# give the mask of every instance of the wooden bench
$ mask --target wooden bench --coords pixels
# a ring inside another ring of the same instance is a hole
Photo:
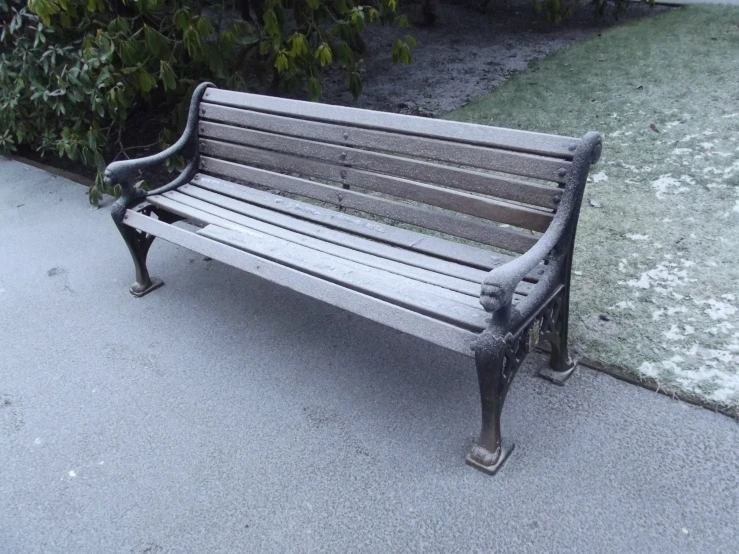
[[[146,255],[155,236],[294,290],[475,359],[482,401],[482,429],[466,460],[471,466],[494,474],[514,447],[500,435],[500,413],[513,377],[528,352],[543,340],[551,344],[551,366],[540,374],[560,384],[574,371],[567,347],[570,272],[576,225],[589,167],[600,157],[601,137],[592,131],[580,139],[326,105],[227,91],[204,82],[193,94],[186,131],[176,143],[161,153],[145,158],[111,163],[106,170],[106,183],[122,185],[122,194],[111,213],[133,257],[136,275],[131,293],[141,297],[163,284],[148,274]],[[190,160],[179,176],[166,186],[145,193],[133,186],[141,171],[178,153]],[[182,219],[195,226],[174,225]]]

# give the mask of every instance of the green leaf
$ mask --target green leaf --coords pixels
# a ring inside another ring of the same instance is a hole
[[[197,60],[202,53],[202,46],[199,35],[193,26],[189,26],[185,31],[183,35],[183,41],[190,57]]]
[[[139,74],[139,85],[140,89],[144,92],[148,92],[157,86],[156,81],[152,75],[145,70],[141,70]]]
[[[293,58],[302,56],[308,52],[308,46],[305,35],[298,33],[294,33],[290,40],[291,42],[291,50],[290,54]]]
[[[103,198],[103,193],[96,187],[94,186],[89,189],[89,194],[88,198],[90,203],[95,206],[99,205]]]
[[[289,66],[289,62],[287,56],[281,51],[276,58],[275,63],[275,68],[277,69],[278,73],[282,73],[283,71],[287,70]]]
[[[411,61],[411,55],[409,46],[406,44],[404,42],[400,50],[400,60],[404,65],[409,65]]]
[[[120,184],[116,184],[113,188],[113,195],[116,199],[120,198],[120,197],[122,193],[122,188]]]
[[[355,8],[352,13],[351,18],[352,24],[356,30],[356,31],[360,32],[364,30],[365,25],[364,24],[364,11],[360,8]]]
[[[310,99],[314,101],[318,100],[322,92],[321,86],[318,80],[314,77],[310,77],[308,81],[308,92]]]
[[[177,78],[175,73],[171,65],[167,62],[161,61],[160,64],[160,68],[159,79],[163,82],[165,91],[169,90],[174,91],[177,87]]]
[[[355,98],[359,97],[362,93],[362,89],[361,78],[357,72],[351,72],[349,75],[349,87],[350,91]]]
[[[154,56],[162,60],[169,58],[171,54],[170,49],[170,43],[168,39],[158,31],[145,24],[144,29],[145,42],[147,50]]]
[[[395,64],[400,60],[400,52],[402,48],[403,43],[400,39],[396,39],[393,41],[392,52],[392,59]]]
[[[342,67],[346,67],[354,63],[354,53],[346,42],[342,41],[338,46],[338,59],[339,63]]]
[[[197,31],[200,36],[204,38],[207,38],[214,33],[215,29],[209,18],[202,16],[198,19],[197,26]]]
[[[406,35],[405,38],[407,44],[411,47],[416,48],[418,45],[414,37],[410,35]]]
[[[332,52],[330,46],[326,43],[322,43],[317,49],[315,53],[315,57],[319,64],[323,67],[331,63],[332,61]]]
[[[264,27],[267,32],[270,36],[275,37],[280,35],[280,27],[274,10],[268,10],[263,14]]]
[[[317,10],[318,9],[320,4],[319,0],[307,0],[306,2],[309,8],[313,10]]]
[[[190,22],[190,10],[186,8],[178,10],[175,14],[174,18],[175,25],[178,31],[183,32],[189,26]]]

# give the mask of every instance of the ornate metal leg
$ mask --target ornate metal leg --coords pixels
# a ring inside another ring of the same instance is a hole
[[[165,284],[159,279],[150,277],[146,263],[146,261],[149,249],[155,237],[121,224],[116,224],[127,245],[132,257],[134,263],[136,280],[129,289],[132,295],[137,297],[141,297],[158,288]]]
[[[570,358],[568,348],[569,294],[566,290],[555,302],[553,311],[552,326],[547,338],[551,347],[550,367],[542,368],[539,372],[539,376],[559,385],[563,385],[575,370],[577,364]]]
[[[501,440],[500,423],[500,418],[505,398],[512,375],[506,375],[506,342],[501,338],[487,336],[484,343],[479,343],[476,349],[476,365],[480,390],[482,414],[482,424],[479,438],[468,454],[466,461],[470,466],[492,475],[498,471],[514,448],[513,443]]]

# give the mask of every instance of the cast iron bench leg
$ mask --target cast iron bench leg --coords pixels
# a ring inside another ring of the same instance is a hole
[[[134,263],[136,280],[129,289],[132,295],[136,297],[141,297],[158,288],[165,284],[159,279],[150,277],[146,263],[146,261],[149,249],[155,237],[116,222],[116,224],[131,254]]]
[[[514,448],[514,444],[501,439],[500,418],[510,379],[504,374],[506,361],[506,344],[502,338],[493,338],[484,334],[484,342],[480,342],[475,349],[475,358],[481,398],[482,418],[482,423],[479,437],[467,456],[466,461],[470,466],[492,475],[498,471]]]
[[[566,382],[573,373],[578,364],[570,358],[568,348],[569,291],[569,286],[568,290],[560,297],[552,328],[549,334],[548,340],[551,348],[551,354],[549,367],[541,368],[538,375],[543,378],[561,386]]]

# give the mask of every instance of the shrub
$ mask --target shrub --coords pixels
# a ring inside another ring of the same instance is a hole
[[[277,84],[291,90],[305,88],[312,99],[321,96],[320,69],[335,62],[347,70],[349,87],[355,95],[361,93],[358,50],[362,49],[359,34],[370,21],[406,23],[397,13],[397,0],[374,0],[360,5],[351,0],[292,0],[292,18],[281,0],[267,0],[257,6],[261,21],[247,22],[233,16],[235,6],[223,3],[203,7],[195,0],[0,0],[0,129],[0,149],[12,151],[23,143],[43,153],[53,152],[97,169],[99,175],[90,191],[90,202],[98,204],[103,192],[116,193],[102,182],[102,172],[108,159],[125,153],[120,137],[130,111],[140,105],[180,105],[199,81],[213,80],[231,89],[244,89],[242,66],[246,55],[252,51],[260,62],[274,68]],[[394,42],[393,59],[410,63],[411,36]],[[173,109],[173,128],[182,127],[185,109]],[[172,142],[172,132],[162,134],[162,143]]]

